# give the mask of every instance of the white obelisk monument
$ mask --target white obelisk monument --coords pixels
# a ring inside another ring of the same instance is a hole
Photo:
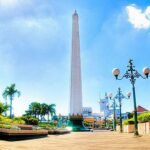
[[[72,47],[71,64],[71,83],[70,100],[70,115],[75,115],[80,114],[81,116],[82,112],[82,86],[81,73],[81,69],[80,52],[80,45],[79,28],[79,22],[78,24],[79,18],[77,12],[75,11],[72,17]]]

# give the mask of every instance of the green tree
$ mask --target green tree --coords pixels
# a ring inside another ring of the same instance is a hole
[[[18,95],[18,97],[19,97],[21,93],[19,93],[21,92],[16,89],[16,85],[15,84],[11,84],[11,85],[6,87],[3,93],[4,100],[5,99],[7,99],[7,96],[10,100],[10,118],[12,118],[12,102],[15,96]]]
[[[48,116],[48,122],[51,115],[52,118],[54,114],[55,116],[56,112],[55,107],[56,105],[55,104],[51,104],[49,105],[45,103],[40,104],[39,102],[33,102],[29,105],[29,109],[26,111],[25,110],[26,114],[24,115],[28,116],[32,116],[39,119],[39,115],[41,118],[46,115]]]
[[[48,120],[49,122],[49,118],[50,114],[52,118],[56,113],[56,108],[55,110],[56,105],[55,104],[51,104],[49,105],[48,106]]]
[[[29,112],[33,115],[35,115],[33,116],[39,119],[39,115],[41,114],[41,104],[38,102],[33,102],[29,105],[29,109],[28,112]]]
[[[42,117],[43,116],[48,115],[49,111],[49,107],[46,103],[42,103],[41,106],[41,119]]]
[[[133,113],[130,113],[129,111],[128,115],[128,119],[134,118],[133,117]]]
[[[4,104],[0,102],[0,115],[7,111],[8,111],[9,107],[9,106]]]

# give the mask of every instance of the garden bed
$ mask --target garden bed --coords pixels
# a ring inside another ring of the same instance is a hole
[[[22,130],[6,129],[0,128],[0,137],[1,139],[10,140],[24,139],[29,138],[37,137],[46,136],[48,135],[48,131],[46,130]]]
[[[18,124],[15,126],[17,126],[22,130],[33,130],[33,126],[31,125],[24,125]]]
[[[66,134],[72,132],[70,130],[64,129],[55,129],[53,130],[48,130],[48,134]]]

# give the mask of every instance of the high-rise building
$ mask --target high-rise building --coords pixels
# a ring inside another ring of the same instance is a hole
[[[109,102],[108,97],[103,98],[105,99],[100,99],[99,103],[100,105],[100,112],[102,117],[105,118],[109,116],[110,115],[109,108]]]

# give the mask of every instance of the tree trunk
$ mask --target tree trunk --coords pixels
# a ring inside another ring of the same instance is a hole
[[[48,123],[49,121],[49,112],[48,114]]]
[[[5,100],[5,104],[7,107],[7,97]],[[7,111],[5,111],[5,116],[7,116]]]
[[[40,120],[42,123],[42,119],[43,115],[40,115]]]
[[[10,96],[10,118],[12,118],[12,100],[13,100],[12,96]]]

